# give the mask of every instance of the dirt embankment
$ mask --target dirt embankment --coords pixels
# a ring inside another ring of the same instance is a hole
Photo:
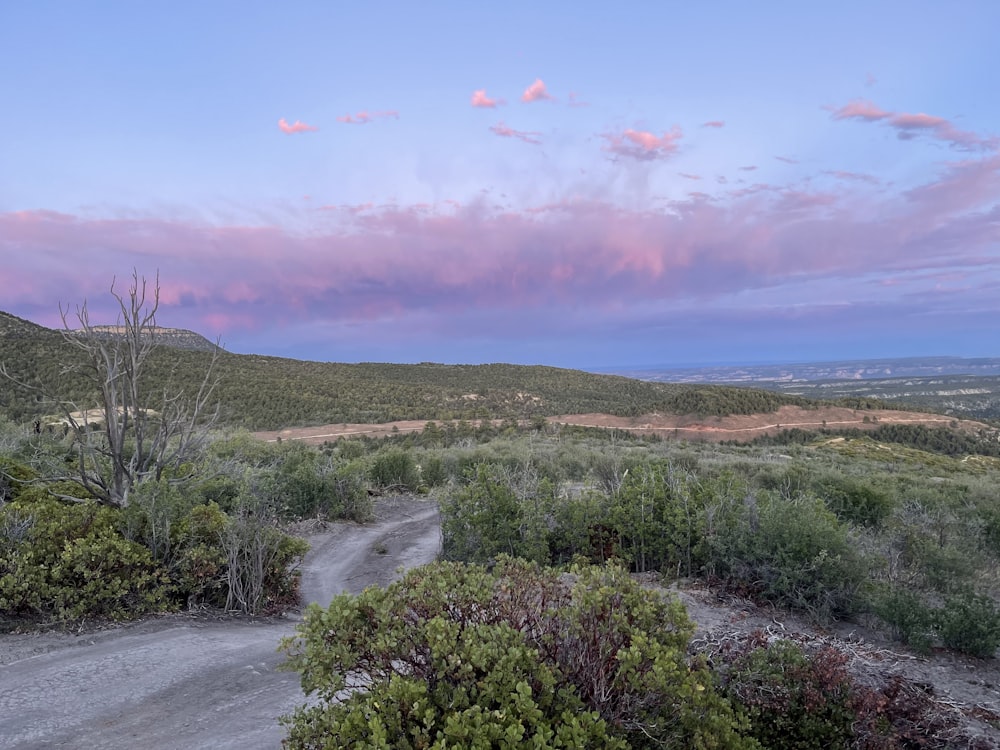
[[[650,414],[637,417],[621,417],[605,414],[582,414],[547,417],[549,424],[617,429],[643,435],[656,435],[668,439],[716,441],[748,441],[761,435],[774,435],[788,429],[797,428],[806,430],[831,429],[874,429],[885,424],[916,424],[934,427],[953,426],[958,429],[971,432],[989,428],[983,423],[927,413],[890,410],[859,410],[840,407],[826,407],[810,409],[794,406],[785,406],[773,413],[719,417],[700,417],[688,415]],[[419,432],[426,426],[427,421],[400,421],[380,424],[335,424],[254,433],[259,438],[267,441],[290,440],[316,444],[357,436],[384,437],[389,435]]]

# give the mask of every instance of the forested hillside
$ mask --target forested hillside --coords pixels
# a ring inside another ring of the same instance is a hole
[[[525,418],[562,414],[596,412],[627,416],[658,412],[721,416],[772,411],[785,404],[808,406],[809,399],[753,389],[656,383],[550,367],[500,364],[468,365],[362,363],[358,364],[323,363],[220,352],[214,370],[223,423],[255,430],[276,429],[289,426],[351,422],[372,423],[400,420],[439,420],[493,418]],[[40,383],[42,392],[56,395],[82,408],[94,402],[85,380],[67,369],[80,354],[64,342],[62,334],[4,314],[0,319],[0,360],[17,380]],[[197,391],[214,353],[163,345],[154,353],[145,385],[149,393]],[[0,414],[21,423],[56,411],[37,394],[6,382],[0,390]]]

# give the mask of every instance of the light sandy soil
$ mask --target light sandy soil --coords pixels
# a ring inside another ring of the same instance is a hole
[[[810,409],[794,406],[784,406],[771,413],[717,417],[703,417],[653,414],[636,417],[619,417],[603,414],[587,414],[550,417],[548,421],[559,424],[618,429],[638,434],[655,434],[665,438],[677,438],[685,440],[730,441],[747,441],[762,435],[775,435],[784,430],[795,428],[806,430],[831,429],[853,429],[872,430],[886,424],[916,424],[934,427],[953,426],[961,431],[972,432],[990,428],[984,423],[968,420],[959,420],[945,415],[893,410],[858,410],[841,407],[826,407]]]
[[[945,426],[955,424],[958,429],[971,432],[990,428],[983,423],[927,413],[889,410],[857,410],[839,407],[809,409],[793,406],[784,406],[774,413],[720,417],[701,417],[677,415],[651,414],[635,417],[621,417],[605,414],[582,414],[547,417],[549,424],[619,429],[637,434],[653,434],[669,439],[720,441],[746,441],[762,435],[773,435],[790,428],[811,429],[873,429],[886,424],[920,424],[930,426]],[[344,437],[363,436],[377,437],[422,431],[427,421],[400,421],[380,424],[335,424],[312,427],[304,427],[254,433],[258,438],[271,442],[278,440],[292,440],[320,444]]]
[[[0,636],[0,748],[140,748],[147,750],[238,748],[245,750],[279,747],[284,733],[276,718],[304,702],[296,673],[275,671],[284,658],[276,650],[281,638],[292,634],[300,613],[294,611],[283,617],[255,621],[215,620],[179,615],[78,635],[51,633]],[[304,600],[325,603],[342,591],[357,593],[369,584],[386,584],[396,577],[399,566],[412,567],[435,559],[440,547],[440,531],[436,503],[423,499],[399,498],[380,501],[377,521],[369,525],[335,524],[310,536],[312,548],[303,565],[302,587]]]

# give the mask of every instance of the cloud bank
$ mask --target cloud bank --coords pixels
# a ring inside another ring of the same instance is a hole
[[[22,260],[0,270],[10,312],[53,323],[56,303],[103,299],[111,276],[127,274],[134,265],[149,276],[158,268],[163,282],[163,322],[215,335],[284,338],[301,329],[360,345],[377,331],[394,341],[417,325],[421,336],[475,338],[479,330],[509,341],[539,336],[594,338],[609,342],[650,336],[649,330],[686,321],[690,329],[742,330],[753,319],[772,325],[830,325],[845,333],[856,326],[884,333],[901,324],[979,330],[1000,304],[1000,154],[943,164],[934,177],[902,192],[887,193],[867,175],[843,171],[816,175],[826,183],[762,184],[668,201],[661,206],[624,206],[607,199],[580,197],[504,211],[482,202],[428,206],[328,206],[316,212],[308,232],[265,226],[213,225],[153,218],[97,218],[42,211],[0,213],[0,254]],[[633,139],[622,133],[620,143],[643,154],[669,149],[676,136],[636,133]],[[89,260],[82,271],[77,260],[83,252]]]

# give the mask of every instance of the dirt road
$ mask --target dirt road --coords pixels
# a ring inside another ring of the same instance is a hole
[[[0,748],[141,748],[145,750],[279,748],[284,732],[276,719],[304,701],[297,674],[275,671],[284,657],[275,650],[281,638],[292,633],[300,614],[291,612],[287,617],[256,622],[204,620],[174,616],[84,635],[50,634],[0,636]],[[312,549],[303,565],[303,600],[325,603],[341,591],[358,592],[369,584],[391,582],[400,566],[411,567],[434,559],[440,548],[440,527],[435,503],[414,499],[385,500],[377,510],[378,520],[370,525],[337,524],[310,538]]]

